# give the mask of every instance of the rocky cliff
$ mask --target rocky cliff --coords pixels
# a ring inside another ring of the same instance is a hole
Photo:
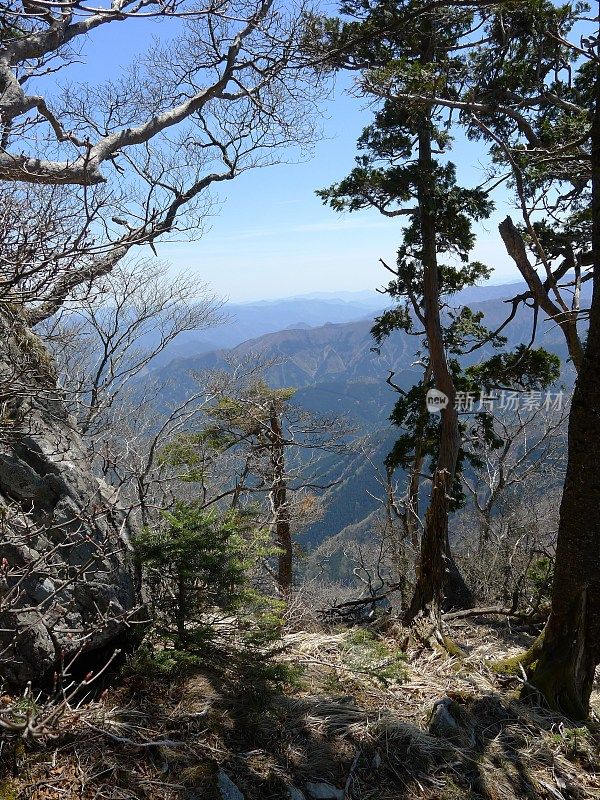
[[[0,308],[0,450],[0,679],[12,686],[39,679],[77,654],[107,646],[128,629],[138,603],[129,542],[132,518],[118,505],[109,488],[94,477],[88,453],[71,417],[67,414],[51,361],[39,339],[27,329],[16,307],[5,305]]]

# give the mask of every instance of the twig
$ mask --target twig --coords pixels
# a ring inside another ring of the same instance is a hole
[[[357,753],[353,761],[347,778],[345,783],[344,790],[344,798],[349,798],[349,792],[351,783],[357,766],[360,758],[362,754],[362,748],[360,748]]]
[[[90,729],[119,743],[124,744],[138,748],[153,747],[169,747],[173,748],[186,746],[186,742],[166,739],[143,742],[136,742],[135,740],[125,737],[118,736],[95,726],[86,720],[82,720]]]

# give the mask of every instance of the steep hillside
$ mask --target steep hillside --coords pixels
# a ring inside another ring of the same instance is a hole
[[[385,492],[380,481],[383,473],[379,471],[398,434],[388,423],[367,435],[357,443],[356,449],[342,460],[338,459],[332,463],[332,471],[336,470],[341,482],[328,491],[326,497],[326,507],[323,517],[300,535],[299,541],[305,549],[311,550],[332,536],[361,521],[370,516],[380,505],[376,499],[384,496]]]
[[[171,382],[176,388],[180,398],[195,385],[191,373],[207,370],[226,369],[231,361],[240,362],[255,355],[269,364],[265,374],[272,385],[303,387],[336,381],[380,381],[387,376],[386,370],[407,370],[414,376],[414,370],[410,369],[415,343],[410,337],[397,335],[384,345],[379,356],[373,349],[374,344],[370,334],[372,319],[342,324],[328,324],[315,328],[285,329],[247,341],[232,349],[215,351],[192,357],[175,359],[166,366],[154,371],[153,377],[159,380]],[[407,373],[406,380],[409,386],[412,380]]]

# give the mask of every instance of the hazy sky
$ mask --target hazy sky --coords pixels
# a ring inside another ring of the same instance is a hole
[[[191,270],[201,281],[208,282],[216,293],[236,301],[266,299],[320,291],[328,292],[372,289],[387,282],[387,274],[379,263],[380,257],[393,264],[401,237],[401,222],[369,211],[339,214],[324,206],[313,192],[344,177],[353,166],[356,139],[372,114],[362,107],[362,101],[348,94],[349,80],[344,76],[338,80],[332,100],[323,105],[324,139],[315,143],[313,155],[301,163],[282,164],[245,173],[219,191],[220,206],[201,239],[193,243],[157,243],[158,255],[171,263],[174,270]],[[82,53],[86,78],[93,82],[115,74],[119,64],[127,64],[151,43],[152,34],[168,28],[147,21],[132,21],[121,24],[109,25],[94,32]],[[497,224],[510,210],[499,196],[495,215],[479,230],[478,245],[473,256],[495,268],[493,282],[513,280],[518,274],[505,252],[497,231]],[[467,185],[476,185],[484,179],[477,149],[472,143],[461,142],[452,157],[458,167],[460,179]]]

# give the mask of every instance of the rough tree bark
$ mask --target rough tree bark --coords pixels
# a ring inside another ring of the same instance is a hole
[[[550,705],[573,718],[583,718],[587,715],[596,666],[600,663],[600,475],[596,450],[600,437],[600,96],[600,67],[596,76],[595,99],[591,133],[592,147],[592,243],[594,267],[593,290],[588,338],[573,397],[569,421],[567,470],[561,507],[550,618],[546,627],[540,656],[529,680],[543,694]]]
[[[433,168],[431,134],[428,120],[424,120],[419,136],[419,153],[418,157],[420,177],[418,192],[424,286],[425,327],[431,368],[436,387],[448,397],[448,404],[441,412],[439,452],[433,476],[429,504],[426,513],[419,560],[417,567],[417,580],[413,597],[404,619],[411,624],[419,617],[428,617],[438,631],[441,626],[441,613],[444,603],[461,606],[469,602],[469,592],[452,560],[448,537],[448,520],[449,502],[461,443],[455,399],[456,393],[446,356],[439,305],[440,293],[435,224],[431,206],[432,202],[429,179]]]
[[[522,276],[526,282],[533,298],[537,304],[561,329],[564,335],[570,357],[577,372],[580,370],[583,360],[583,346],[577,328],[578,313],[574,311],[566,311],[551,299],[549,292],[542,283],[541,279],[529,260],[523,236],[514,224],[509,215],[497,227],[504,242],[507,252],[514,261]]]
[[[283,596],[289,595],[293,582],[293,556],[290,515],[287,499],[287,485],[285,473],[285,441],[282,428],[280,415],[275,404],[271,406],[270,423],[270,452],[273,481],[271,492],[271,502],[274,519],[275,537],[279,551],[277,569],[277,579],[278,587]]]

